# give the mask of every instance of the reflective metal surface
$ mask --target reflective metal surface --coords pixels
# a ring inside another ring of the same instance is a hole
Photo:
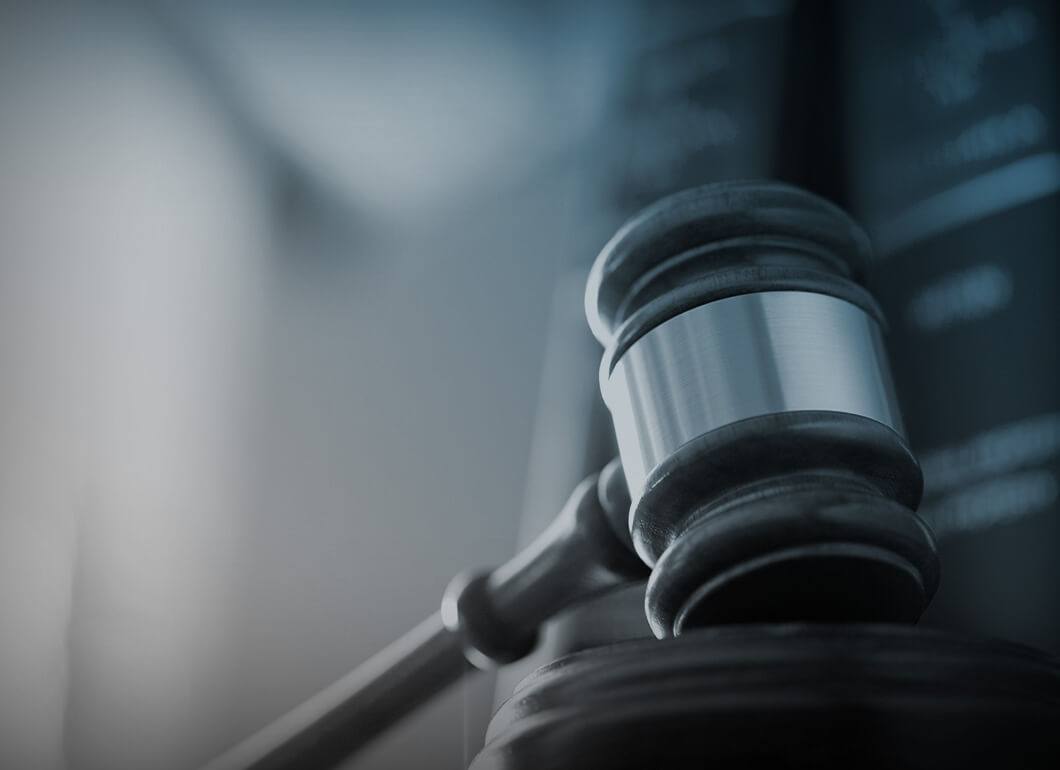
[[[880,327],[866,312],[851,303],[823,294],[787,291],[740,295],[700,306],[670,319],[643,336],[619,359],[610,375],[601,371],[601,389],[613,416],[622,461],[633,500],[640,496],[646,477],[658,463],[687,441],[721,426],[750,417],[787,411],[824,410],[850,413],[874,419],[904,434],[891,380]]]

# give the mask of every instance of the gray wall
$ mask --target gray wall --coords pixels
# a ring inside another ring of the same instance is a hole
[[[575,146],[597,117],[603,69],[591,14],[575,6],[543,12],[459,4],[443,17],[419,7],[306,5],[300,12],[234,3],[148,8],[116,4],[41,8],[27,3],[0,10],[0,543],[0,765],[23,768],[191,768],[327,684],[434,611],[449,577],[468,566],[497,564],[516,547],[552,290],[577,241],[582,197]],[[357,767],[462,767],[481,741],[493,694],[489,676],[451,692],[370,750]]]

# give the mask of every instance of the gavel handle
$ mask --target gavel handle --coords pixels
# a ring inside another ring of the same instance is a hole
[[[438,612],[330,686],[214,760],[202,770],[321,770],[334,767],[400,719],[475,668],[465,658],[460,634],[446,628]]]
[[[460,575],[449,585],[440,611],[319,694],[211,762],[202,770],[323,770],[337,766],[373,738],[474,668],[469,658],[483,666],[502,665],[531,653],[540,625],[562,609],[647,576],[647,568],[634,553],[624,528],[630,503],[617,459],[601,472],[580,483],[551,525],[523,551],[490,573]]]

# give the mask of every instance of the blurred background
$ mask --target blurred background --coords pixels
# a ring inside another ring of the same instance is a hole
[[[596,381],[599,353],[582,319],[583,278],[595,253],[627,215],[665,193],[707,181],[768,175],[801,184],[853,211],[879,246],[871,284],[891,317],[891,350],[910,434],[925,463],[927,517],[942,543],[943,585],[925,623],[1006,638],[1060,653],[1059,383],[1057,373],[1057,25],[1053,3],[939,0],[855,3],[735,0],[701,3],[497,1],[215,2],[4,3],[0,8],[0,766],[30,770],[192,769],[334,680],[435,610],[448,579],[465,567],[499,564],[545,525],[577,482],[615,452]],[[635,590],[561,617],[532,662],[460,685],[361,756],[355,768],[463,768],[478,749],[492,708],[528,669],[567,651],[648,632]]]

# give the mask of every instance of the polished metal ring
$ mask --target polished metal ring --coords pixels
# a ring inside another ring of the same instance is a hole
[[[733,296],[693,308],[662,323],[635,341],[609,371],[601,370],[601,390],[613,416],[623,467],[634,503],[640,498],[647,476],[662,461],[688,441],[730,423],[757,416],[794,411],[819,410],[856,414],[880,422],[904,436],[879,322],[860,307],[831,295],[798,291],[774,291]]]

